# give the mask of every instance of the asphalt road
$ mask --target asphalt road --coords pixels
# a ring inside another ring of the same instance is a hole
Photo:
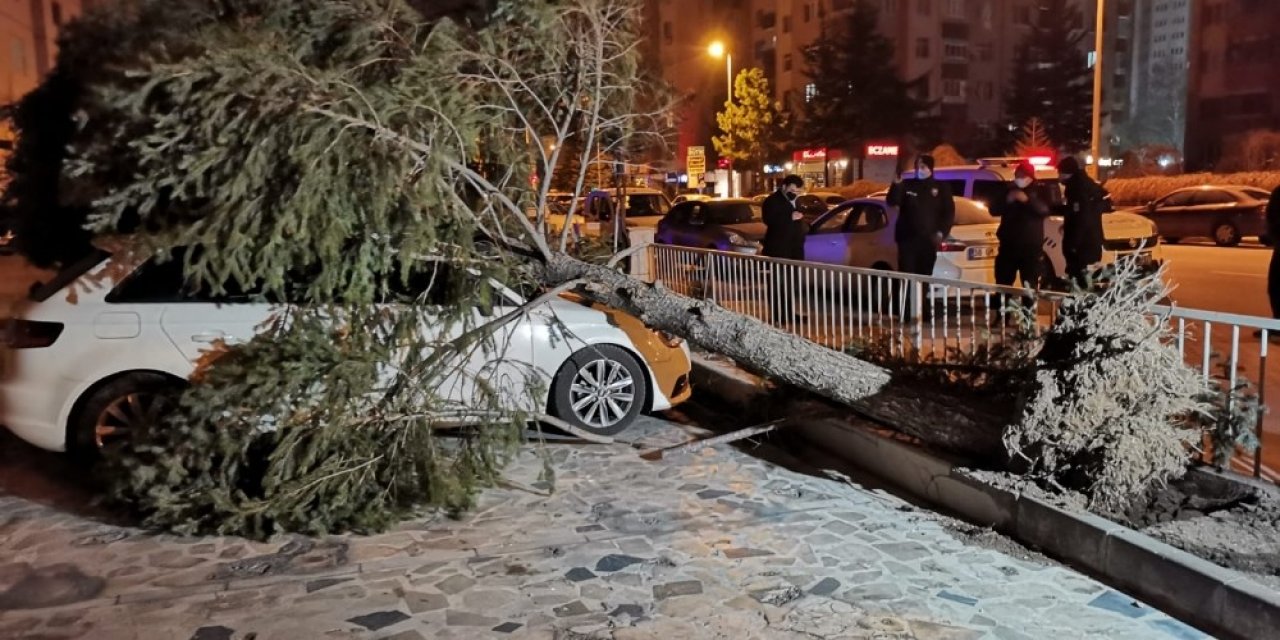
[[[1211,243],[1186,242],[1178,245],[1165,245],[1164,251],[1170,267],[1169,280],[1175,287],[1171,297],[1181,306],[1192,308],[1255,316],[1271,316],[1266,293],[1266,279],[1271,249],[1258,244],[1246,243],[1234,248],[1217,247]]]

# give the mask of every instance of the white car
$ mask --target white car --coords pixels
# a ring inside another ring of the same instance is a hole
[[[1119,257],[1134,256],[1143,266],[1154,269],[1163,262],[1163,252],[1156,226],[1144,217],[1130,213],[1113,212],[1102,215],[1104,238],[1102,265],[1113,264]],[[975,165],[939,167],[934,172],[935,179],[949,185],[954,196],[962,196],[989,205],[1006,197],[1014,177],[1015,168],[1025,159],[1019,158],[983,158]],[[1062,251],[1063,219],[1057,215],[1046,218],[1044,254],[1046,258],[1044,273],[1059,279],[1066,279],[1066,262]],[[1036,179],[1057,186],[1059,174],[1052,166],[1043,165],[1036,168]],[[1060,187],[1051,191],[1061,202],[1062,195]]]
[[[898,265],[894,231],[898,209],[887,205],[883,195],[847,201],[818,218],[813,224],[805,245],[805,258],[809,261],[858,267],[895,270]],[[950,235],[941,246],[933,277],[994,284],[994,260],[998,250],[997,230],[1000,222],[982,202],[961,197],[955,197],[956,220]],[[1153,225],[1142,217],[1125,214],[1107,214],[1102,217],[1106,240],[1103,263],[1112,264],[1120,255],[1137,254],[1153,267],[1160,263],[1160,249]],[[1065,259],[1062,249],[1063,219],[1057,216],[1046,217],[1042,272],[1054,278],[1065,279]]]
[[[140,266],[102,251],[61,272],[50,283],[32,292],[32,299],[5,324],[4,341],[9,348],[0,351],[0,423],[29,443],[45,449],[91,451],[124,434],[195,371],[198,359],[218,342],[233,343],[250,338],[280,307],[236,297],[214,297],[184,293],[181,260],[147,261]],[[537,406],[518,408],[549,413],[582,429],[606,436],[627,428],[642,411],[666,409],[690,397],[690,358],[683,341],[647,329],[639,320],[614,309],[558,298],[505,325],[499,344],[506,345],[503,352],[476,356],[465,367],[499,386],[508,381],[523,381],[533,371],[545,378],[546,397],[533,399]],[[465,406],[471,396],[472,375],[441,384],[447,399]],[[499,288],[507,303],[492,312],[499,315],[524,302],[515,292]],[[529,394],[512,392],[528,404]]]

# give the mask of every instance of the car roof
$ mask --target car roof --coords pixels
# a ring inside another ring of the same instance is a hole
[[[978,177],[992,178],[1002,181],[1013,181],[1017,163],[988,163],[986,164],[957,165],[938,167],[934,170],[934,177],[938,179],[948,179]],[[1059,176],[1056,168],[1045,166],[1036,167],[1036,179],[1051,179]],[[904,172],[903,177],[910,177],[911,172]]]

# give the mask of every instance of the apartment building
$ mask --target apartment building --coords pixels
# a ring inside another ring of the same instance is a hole
[[[62,25],[80,15],[86,2],[79,0],[0,0],[0,103],[7,104],[15,102],[28,92],[35,88],[56,61],[58,31]],[[0,143],[12,145],[11,134],[6,127],[0,130]]]
[[[1275,0],[1197,0],[1194,5],[1190,43],[1190,68],[1188,84],[1188,114],[1186,131],[1187,163],[1189,168],[1210,169],[1217,167],[1228,151],[1237,150],[1247,132],[1258,130],[1280,131],[1280,44],[1280,3]]]

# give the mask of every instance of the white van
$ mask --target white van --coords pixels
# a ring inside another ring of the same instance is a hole
[[[947,183],[955,196],[963,196],[990,205],[1005,198],[1013,180],[1016,167],[1028,159],[1012,157],[1008,158],[982,158],[974,165],[936,167],[934,174],[935,179]],[[1163,263],[1163,255],[1156,226],[1145,218],[1134,214],[1114,212],[1103,215],[1104,248],[1102,264],[1112,264],[1121,256],[1136,256],[1142,266],[1154,269]],[[1045,222],[1045,254],[1054,271],[1053,276],[1061,279],[1066,277],[1066,267],[1061,245],[1063,237],[1063,217],[1051,216]],[[1056,183],[1060,174],[1051,166],[1037,166],[1036,179]],[[1061,187],[1052,190],[1058,205],[1063,199]],[[914,172],[903,173],[904,178],[913,177]]]

